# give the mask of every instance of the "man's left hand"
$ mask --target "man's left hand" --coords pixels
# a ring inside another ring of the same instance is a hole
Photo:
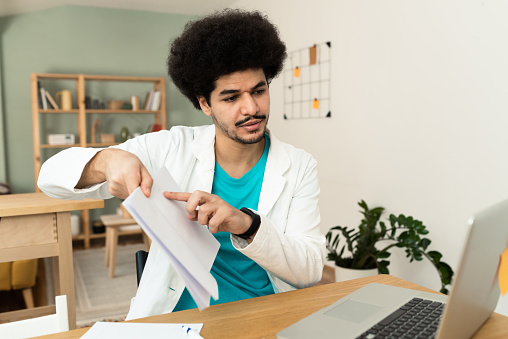
[[[211,233],[224,232],[229,232],[233,234],[241,234],[247,231],[252,223],[252,218],[245,213],[233,207],[218,196],[205,192],[196,190],[192,193],[182,192],[164,192],[164,195],[167,199],[187,202],[185,207],[188,214],[188,219],[195,221],[203,225],[207,225]],[[253,235],[251,239],[255,236]]]

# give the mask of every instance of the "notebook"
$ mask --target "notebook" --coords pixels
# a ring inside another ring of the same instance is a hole
[[[498,278],[498,272],[501,255],[508,245],[508,200],[505,200],[475,215],[468,220],[468,232],[461,258],[449,296],[441,295],[374,283],[363,287],[330,305],[308,316],[278,333],[276,338],[283,339],[316,338],[357,338],[362,335],[366,338],[374,338],[376,335],[367,335],[366,331],[385,319],[391,314],[397,311],[414,297],[428,299],[432,302],[442,302],[446,303],[438,325],[437,335],[429,335],[428,338],[449,339],[470,338],[490,316],[497,304],[500,293]]]

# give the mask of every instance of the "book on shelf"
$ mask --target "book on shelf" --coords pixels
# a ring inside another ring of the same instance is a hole
[[[161,98],[161,94],[160,91],[156,90],[158,91],[154,91],[153,96],[153,101],[152,101],[150,110],[155,111],[159,109],[160,105]]]
[[[44,88],[41,87],[40,92],[41,99],[42,103],[42,109],[46,110],[47,108],[48,110],[48,105],[45,92],[46,92]]]
[[[43,108],[42,104],[41,89],[41,85],[40,81],[37,81],[37,88],[38,102],[39,108]]]
[[[149,91],[146,96],[145,99],[144,105],[143,109],[146,110],[150,110],[152,103],[153,99],[154,91]]]
[[[53,109],[60,109],[59,107],[51,95],[48,91],[45,91],[45,95],[47,99],[51,105]]]
[[[144,103],[143,110],[148,110],[150,106],[149,107],[150,101],[151,96],[152,98],[153,92],[154,91],[151,91],[147,92]]]

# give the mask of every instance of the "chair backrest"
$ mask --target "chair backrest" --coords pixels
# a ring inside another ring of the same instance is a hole
[[[138,287],[141,279],[141,278],[145,265],[148,256],[148,252],[143,250],[139,250],[136,254],[136,265],[137,279],[137,283]]]
[[[68,331],[69,329],[67,301],[66,294],[61,296],[56,296],[55,300],[56,306],[56,314],[50,315],[8,323],[0,324],[0,338],[11,339],[26,338]]]

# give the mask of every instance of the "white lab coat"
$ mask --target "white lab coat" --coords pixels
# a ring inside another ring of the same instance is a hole
[[[318,226],[320,219],[318,204],[319,187],[317,176],[316,162],[309,153],[281,142],[270,134],[271,142],[257,211],[261,217],[261,225],[251,245],[237,236],[230,236],[234,247],[266,270],[273,284],[276,293],[311,286],[318,282],[321,278],[325,254],[325,239]],[[114,147],[126,150],[137,155],[152,175],[165,165],[183,191],[191,192],[195,190],[211,192],[215,162],[215,126],[175,127],[168,131],[146,134]],[[170,263],[166,255],[154,241],[150,249],[149,255],[136,296],[133,300],[127,319],[132,319],[171,312],[178,301],[185,286],[182,280]],[[98,184],[85,189],[74,189],[85,165],[100,149],[72,148],[57,154],[44,163],[39,176],[38,185],[49,196],[66,199],[99,198],[110,198],[106,183]]]

